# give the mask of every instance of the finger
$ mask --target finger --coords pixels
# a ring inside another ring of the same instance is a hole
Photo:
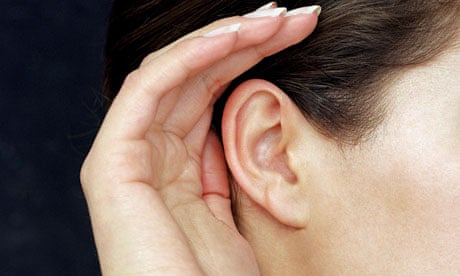
[[[273,33],[279,28],[281,19],[273,18],[260,18],[262,19],[244,20],[241,26],[242,39],[239,38],[240,32],[227,33],[213,37],[195,37],[183,41],[155,59],[146,66],[140,68],[129,75],[114,102],[101,129],[100,135],[104,136],[108,131],[112,137],[135,139],[143,136],[155,117],[159,102],[164,95],[201,70],[209,67],[220,59],[224,58],[233,52],[236,44],[249,46],[261,42],[259,38],[242,41],[251,37],[245,34],[254,30],[251,26],[264,24],[264,28]]]
[[[229,33],[214,37],[199,37],[184,41],[173,48],[167,53],[158,58],[150,67],[145,67],[138,69],[127,76],[121,89],[108,112],[99,133],[99,139],[106,137],[112,139],[141,139],[152,124],[160,101],[162,96],[178,86],[191,75],[228,55],[232,50],[238,38],[237,33]]]
[[[187,39],[204,35],[214,30],[224,26],[228,26],[237,23],[241,23],[248,20],[254,20],[254,18],[249,18],[242,16],[235,16],[231,17],[218,20],[206,26],[188,34],[167,46],[159,50],[148,55],[141,63],[141,67],[146,65],[160,55],[161,55],[179,43]],[[281,8],[275,9],[277,4],[271,3],[271,7],[263,7],[257,10],[266,9],[273,9],[271,16],[281,15],[287,12],[286,8]],[[260,18],[255,18],[257,20],[253,23],[257,24],[261,22]],[[254,24],[254,29],[258,29]],[[256,35],[262,35],[260,33]],[[243,38],[241,41],[245,41]],[[261,19],[266,19],[265,17]]]
[[[240,23],[242,24],[238,33],[238,39],[234,46],[232,52],[236,52],[248,46],[260,44],[265,42],[277,32],[281,26],[284,18],[280,17],[268,17],[251,19],[242,17],[234,17],[229,20],[222,20],[229,24]],[[179,96],[178,94],[172,95],[168,92],[162,99],[155,117],[155,121],[159,123],[163,123],[175,105],[165,104],[163,102],[170,102],[174,99],[178,100]],[[144,67],[154,66],[155,57],[159,57],[159,53],[155,53],[148,57],[149,61],[143,64]],[[223,24],[219,22],[213,29],[216,29]],[[200,29],[199,34],[204,33]],[[183,89],[175,91],[176,92],[183,91]],[[211,27],[206,27],[208,31]],[[183,97],[182,93],[179,97]],[[160,52],[164,51],[163,48]],[[209,96],[213,96],[210,93]]]
[[[206,138],[209,134],[212,117],[212,113],[213,109],[212,106],[208,106],[208,107],[202,115],[198,122],[195,125],[192,130],[187,135],[184,139],[184,142],[187,147],[187,151],[197,160],[201,159],[202,151],[203,153],[203,148],[206,142]]]
[[[171,50],[175,46],[185,41],[193,38],[200,37],[212,31],[221,27],[228,26],[235,24],[240,23],[241,19],[239,16],[233,16],[235,17],[226,18],[218,20],[200,29],[194,31],[182,37],[168,45],[156,51],[151,53],[144,58],[141,63],[139,67],[141,68],[149,65],[153,61],[160,56]]]
[[[227,168],[222,147],[215,133],[210,132],[207,137],[202,156],[202,175],[203,199],[215,217],[223,222],[230,227],[236,229],[231,210],[230,191],[227,172]]]
[[[239,75],[252,67],[264,58],[295,44],[306,38],[313,31],[317,21],[317,15],[300,15],[286,18],[282,26],[278,32],[266,42],[246,48],[228,56],[211,67],[190,79],[182,87],[184,95],[177,99],[177,103],[170,113],[165,122],[163,128],[179,135],[184,135],[193,129],[194,125],[193,123],[200,118],[206,107],[211,100],[220,96],[215,94],[222,85],[226,85]]]
[[[198,122],[193,128],[186,136],[184,139],[184,142],[187,146],[189,154],[190,153],[201,158],[204,146],[206,142],[206,138],[208,135],[210,130],[212,118],[214,102],[218,99],[213,99]],[[215,94],[220,94],[224,92],[228,86],[224,86]]]
[[[171,213],[185,234],[189,239],[191,247],[200,263],[205,267],[214,268],[213,261],[207,253],[212,247],[212,251],[216,256],[219,261],[219,253],[224,254],[233,248],[234,244],[228,245],[222,242],[222,237],[227,237],[233,240],[234,236],[238,232],[232,217],[230,201],[230,193],[228,185],[227,174],[224,158],[223,151],[215,134],[211,133],[207,136],[201,162],[202,164],[201,168],[202,192],[199,197],[195,199],[189,198],[185,201],[177,195],[183,195],[185,190],[181,190],[172,186],[162,190],[161,195],[163,200],[168,207]],[[205,271],[210,275],[214,275],[222,271]],[[240,244],[236,247],[241,250]]]

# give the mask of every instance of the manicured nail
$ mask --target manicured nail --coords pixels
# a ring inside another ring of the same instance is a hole
[[[286,8],[272,8],[274,9],[257,10],[253,12],[247,14],[242,17],[248,18],[252,18],[269,17],[278,17],[278,16],[286,14],[287,10]]]
[[[256,10],[256,11],[263,10],[272,9],[277,7],[277,2],[273,1],[269,3],[265,5],[264,5]]]
[[[204,33],[204,37],[214,37],[222,34],[238,32],[241,26],[241,23],[236,23],[238,24],[234,24],[218,28],[209,32],[205,34]]]
[[[291,16],[301,14],[315,14],[318,16],[320,15],[321,11],[321,7],[318,5],[314,5],[312,6],[302,7],[288,11],[285,16]]]

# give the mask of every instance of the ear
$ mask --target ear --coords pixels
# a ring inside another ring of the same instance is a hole
[[[298,108],[279,88],[268,82],[261,80],[250,80],[240,85],[231,95],[225,107],[222,124],[223,139],[226,158],[234,178],[251,200],[257,203],[281,223],[291,227],[302,228],[307,226],[310,215],[310,203],[308,191],[308,174],[303,161],[306,142],[309,142],[310,125]]]

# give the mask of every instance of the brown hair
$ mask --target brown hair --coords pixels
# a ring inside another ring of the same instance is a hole
[[[355,142],[366,136],[384,117],[385,108],[383,90],[402,68],[430,61],[450,46],[458,32],[460,9],[458,0],[447,1],[425,0],[319,0],[314,1],[278,1],[279,6],[284,6],[290,9],[305,5],[320,4],[323,9],[316,31],[303,42],[284,51],[266,59],[234,81],[227,94],[238,84],[247,79],[260,78],[272,82],[281,88],[298,106],[309,120],[325,134],[340,141]],[[210,0],[114,0],[106,45],[105,92],[109,99],[113,99],[127,74],[137,68],[144,57],[151,52],[161,48],[182,36],[219,18],[246,13],[264,4],[264,1]],[[225,99],[225,95],[217,105],[214,123],[218,126]]]

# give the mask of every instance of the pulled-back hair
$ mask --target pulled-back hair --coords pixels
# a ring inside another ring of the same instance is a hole
[[[460,23],[460,4],[458,0],[347,0],[281,1],[277,4],[290,9],[306,5],[319,4],[323,8],[318,27],[312,35],[300,43],[264,60],[233,82],[226,94],[242,81],[255,78],[265,79],[280,87],[297,105],[305,115],[322,133],[339,141],[356,142],[371,132],[384,118],[386,103],[384,90],[402,70],[411,66],[425,63],[435,58],[456,41]],[[114,98],[127,74],[137,68],[144,57],[192,31],[220,18],[246,13],[264,4],[264,1],[246,0],[114,0],[106,44],[105,93],[110,100]],[[218,126],[226,97],[225,94],[216,109],[214,123]]]

